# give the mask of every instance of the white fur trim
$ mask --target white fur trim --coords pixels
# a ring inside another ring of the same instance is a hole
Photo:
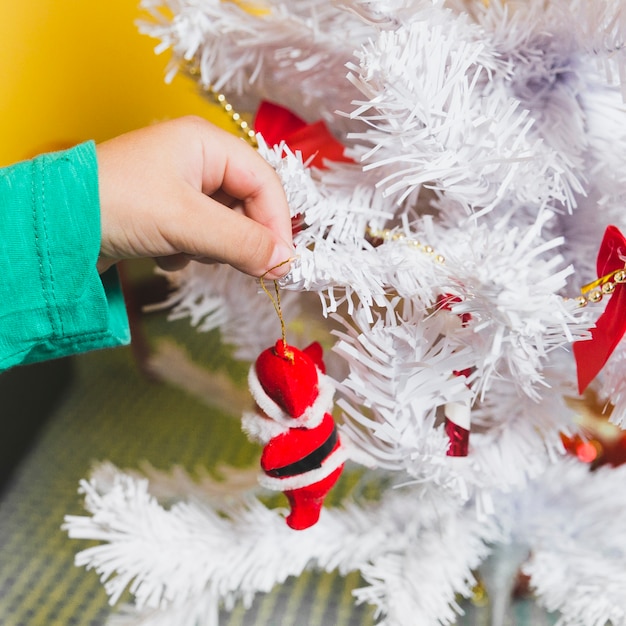
[[[272,477],[265,474],[259,475],[259,484],[268,489],[276,491],[288,491],[308,486],[318,482],[327,477],[345,462],[347,458],[346,452],[341,443],[323,462],[321,467],[298,475],[281,478]]]
[[[245,412],[242,416],[241,421],[242,429],[249,439],[258,443],[265,444],[274,438],[290,430],[272,419],[266,418],[254,412]]]
[[[313,404],[298,418],[293,418],[268,396],[261,384],[256,373],[254,363],[249,370],[248,382],[250,391],[257,404],[266,415],[287,428],[314,428],[322,422],[325,414],[331,412],[333,398],[335,390],[332,379],[318,371],[318,395]]]
[[[471,424],[471,411],[470,407],[467,403],[453,402],[448,402],[444,408],[444,414],[450,421],[466,430],[470,430]]]

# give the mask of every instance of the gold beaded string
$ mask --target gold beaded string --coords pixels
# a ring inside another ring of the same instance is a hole
[[[239,112],[236,111],[233,106],[228,100],[224,94],[215,90],[210,84],[202,88],[211,98],[230,118],[233,123],[238,135],[248,142],[253,148],[258,148],[255,131]],[[201,73],[197,63],[189,62],[187,66],[187,71],[192,77],[196,77]]]
[[[403,233],[387,229],[374,229],[370,227],[367,228],[366,234],[373,239],[380,239],[384,241],[404,242],[411,247],[432,257],[438,264],[445,264],[445,256],[436,253],[432,246],[423,243],[418,240],[409,238]]]
[[[265,284],[265,276],[272,271],[279,268],[293,260],[292,257],[283,261],[277,265],[267,270],[259,279],[260,284],[263,290],[267,295],[272,303],[276,312],[280,322],[282,343],[285,348],[285,356],[292,361],[295,357],[291,351],[286,350],[287,345],[286,336],[286,326],[282,312],[280,293],[277,279],[273,281],[274,285],[275,295],[272,295]]]
[[[626,267],[616,270],[586,285],[581,288],[581,295],[576,299],[580,307],[585,306],[589,303],[596,303],[601,301],[604,295],[609,295],[613,293],[617,284],[622,284],[626,283]]]
[[[575,298],[578,308],[586,307],[590,303],[594,304],[600,302],[605,295],[609,295],[613,293],[617,284],[626,284],[626,263],[624,268],[616,270],[585,285],[581,289],[581,295]],[[423,243],[416,239],[409,238],[403,233],[389,229],[375,229],[367,227],[367,235],[373,239],[379,239],[383,241],[403,242],[412,247],[432,257],[437,263],[444,264],[445,260],[443,255],[436,253],[432,246]]]
[[[237,128],[238,134],[248,142],[253,148],[258,148],[255,131],[250,126],[248,122],[236,111],[223,93],[215,91],[211,86],[204,87],[204,89],[215,101],[230,118]]]

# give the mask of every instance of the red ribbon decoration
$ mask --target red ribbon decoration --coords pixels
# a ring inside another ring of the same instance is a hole
[[[583,392],[604,366],[626,332],[626,290],[623,283],[616,283],[614,290],[604,311],[597,321],[595,328],[591,329],[592,340],[574,342],[573,350],[577,366],[579,394]],[[605,276],[625,268],[626,240],[617,227],[610,225],[606,229],[597,259],[597,273],[599,278]]]
[[[256,114],[254,122],[254,130],[262,135],[266,142],[271,146],[276,145],[283,141],[293,151],[300,151],[305,162],[311,159],[308,164],[321,169],[325,168],[324,161],[347,162],[353,161],[344,155],[344,146],[332,135],[322,120],[309,124],[284,107],[267,101],[262,101]]]

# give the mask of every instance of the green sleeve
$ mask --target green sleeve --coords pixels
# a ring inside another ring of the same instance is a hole
[[[83,351],[126,344],[131,340],[123,297],[116,272],[111,270],[101,277],[95,268],[100,247],[100,212],[96,150],[92,141],[65,151],[48,154],[0,170],[0,371],[16,365],[49,359]]]

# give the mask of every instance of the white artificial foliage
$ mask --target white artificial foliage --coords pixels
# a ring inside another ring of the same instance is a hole
[[[218,0],[142,0],[141,5],[158,20],[143,24],[141,30],[161,39],[161,50],[171,48],[177,59],[197,62],[203,84],[231,94],[242,106],[255,106],[260,98],[279,101],[292,108],[299,107],[305,119],[331,119],[336,109],[349,105],[351,96],[344,88],[343,67],[351,55],[355,41],[365,41],[376,32],[349,12],[333,10],[330,6],[309,0],[294,3],[268,0],[260,2],[233,2]],[[294,66],[298,71],[301,88],[293,90],[290,79]],[[175,14],[173,22],[161,16],[160,9],[165,7]],[[177,70],[172,64],[170,76]],[[254,93],[250,89],[251,83],[255,85]],[[246,12],[246,4],[253,8]],[[257,8],[262,15],[254,15]]]
[[[563,450],[558,433],[574,429],[575,413],[566,407],[563,396],[574,394],[574,390],[553,374],[538,392],[529,397],[516,388],[516,379],[499,378],[481,402],[466,384],[480,378],[480,368],[468,378],[450,376],[450,372],[476,367],[468,330],[456,325],[456,331],[442,335],[442,324],[450,325],[439,312],[416,321],[380,319],[370,327],[362,314],[354,316],[357,328],[334,332],[340,338],[334,348],[349,364],[349,373],[339,387],[338,405],[345,413],[343,432],[364,455],[354,459],[406,475],[408,480],[434,484],[446,490],[453,490],[462,499],[468,499],[479,490],[520,488],[530,478],[540,475]],[[443,455],[448,443],[440,426],[440,414],[445,402],[475,402],[474,419],[481,432],[472,436],[472,453],[468,459],[451,459]],[[556,353],[553,367],[564,368]]]
[[[626,426],[626,343],[622,342],[618,347],[609,360],[601,376],[601,390],[602,396],[606,398],[607,405],[613,405],[613,409],[609,420],[620,427]]]
[[[510,195],[520,202],[540,203],[542,198],[551,197],[566,203],[572,194],[571,188],[582,190],[575,178],[568,182],[566,164],[559,161],[559,155],[548,147],[531,130],[536,121],[503,87],[503,78],[507,78],[507,67],[499,67],[498,56],[480,37],[482,33],[464,19],[456,18],[437,24],[417,22],[380,35],[375,44],[369,44],[359,55],[359,66],[351,64],[349,78],[367,98],[350,113],[351,118],[361,119],[370,128],[349,137],[363,146],[373,145],[371,149],[357,152],[366,169],[381,169],[379,184],[389,193],[397,192],[404,198],[425,184],[442,190],[472,210],[488,211]]]
[[[441,324],[435,315],[419,324],[379,319],[370,329],[362,313],[354,319],[370,330],[366,335],[349,329],[337,332],[339,340],[334,349],[349,362],[350,371],[338,390],[344,395],[337,403],[346,415],[344,434],[366,453],[372,456],[376,465],[389,470],[406,472],[411,479],[422,481],[431,480],[442,486],[454,487],[459,479],[443,458],[447,444],[444,433],[435,427],[437,409],[447,402],[470,400],[471,394],[463,378],[452,376],[451,371],[464,369],[468,364],[467,350],[460,349],[443,337],[439,342]],[[374,382],[371,372],[377,373]]]
[[[501,523],[516,543],[529,547],[530,557],[522,569],[530,576],[541,603],[552,611],[560,611],[562,616],[558,623],[574,626],[603,625],[609,620],[613,626],[626,625],[626,537],[623,531],[623,511],[626,504],[626,492],[623,487],[626,474],[626,467],[612,468],[604,467],[592,472],[573,459],[558,462],[525,491],[500,499],[496,507]]]
[[[256,593],[270,591],[274,585],[309,568],[345,573],[360,569],[368,585],[356,591],[357,597],[376,605],[392,624],[411,626],[416,618],[421,623],[453,623],[455,618],[455,594],[470,595],[474,580],[472,572],[488,552],[487,543],[497,537],[496,525],[478,517],[470,510],[463,511],[450,499],[415,497],[406,502],[406,489],[392,490],[379,501],[363,508],[347,502],[344,508],[324,511],[318,525],[305,531],[293,531],[285,525],[280,511],[268,509],[253,497],[227,498],[219,504],[209,492],[204,500],[199,487],[191,500],[183,499],[166,508],[149,492],[150,481],[106,467],[103,479],[94,478],[81,484],[89,516],[66,516],[65,526],[72,538],[97,538],[106,543],[83,550],[77,557],[77,563],[95,569],[102,579],[113,604],[128,586],[134,597],[137,609],[112,618],[109,624],[159,626],[176,617],[178,626],[196,626],[197,620],[210,624],[220,605],[230,606],[238,598],[248,605]],[[436,569],[436,563],[447,562],[446,568]],[[154,476],[152,483],[159,490],[159,478]]]
[[[455,594],[469,595],[476,569],[494,547],[493,558],[482,566],[497,598],[495,624],[502,623],[512,574],[526,549],[531,556],[524,566],[541,604],[560,613],[562,626],[626,625],[626,553],[624,468],[595,470],[566,457],[562,435],[574,436],[580,428],[574,342],[587,340],[608,299],[579,309],[576,299],[582,286],[596,279],[596,255],[608,224],[626,230],[626,2],[611,0],[141,0],[147,15],[140,28],[173,54],[167,76],[182,70],[252,113],[263,99],[288,108],[307,122],[323,120],[351,160],[317,168],[292,145],[270,145],[258,134],[259,152],[279,173],[296,227],[291,272],[279,281],[288,337],[295,344],[324,336],[328,373],[337,386],[335,415],[351,462],[368,468],[364,478],[382,490],[378,502],[355,500],[324,511],[318,526],[298,534],[286,527],[282,511],[267,509],[250,483],[252,473],[229,470],[221,487],[207,474],[193,479],[180,467],[167,474],[147,467],[142,475],[103,466],[84,487],[88,516],[67,518],[70,536],[101,541],[78,555],[78,563],[97,569],[113,602],[129,587],[135,603],[111,618],[110,626],[217,625],[220,610],[269,589],[307,568],[360,572],[368,584],[354,596],[375,606],[380,625],[435,626],[456,621]],[[200,331],[217,329],[238,358],[251,362],[280,335],[276,311],[256,280],[225,267],[193,264],[172,276],[173,293],[164,304],[173,319],[186,319]],[[615,426],[626,425],[626,342],[621,342],[587,393],[609,409]],[[449,457],[444,417],[449,403],[466,407],[472,419],[468,457]],[[179,357],[181,386],[202,398],[198,367]],[[496,569],[509,582],[497,583]],[[236,397],[225,380],[218,383]]]

